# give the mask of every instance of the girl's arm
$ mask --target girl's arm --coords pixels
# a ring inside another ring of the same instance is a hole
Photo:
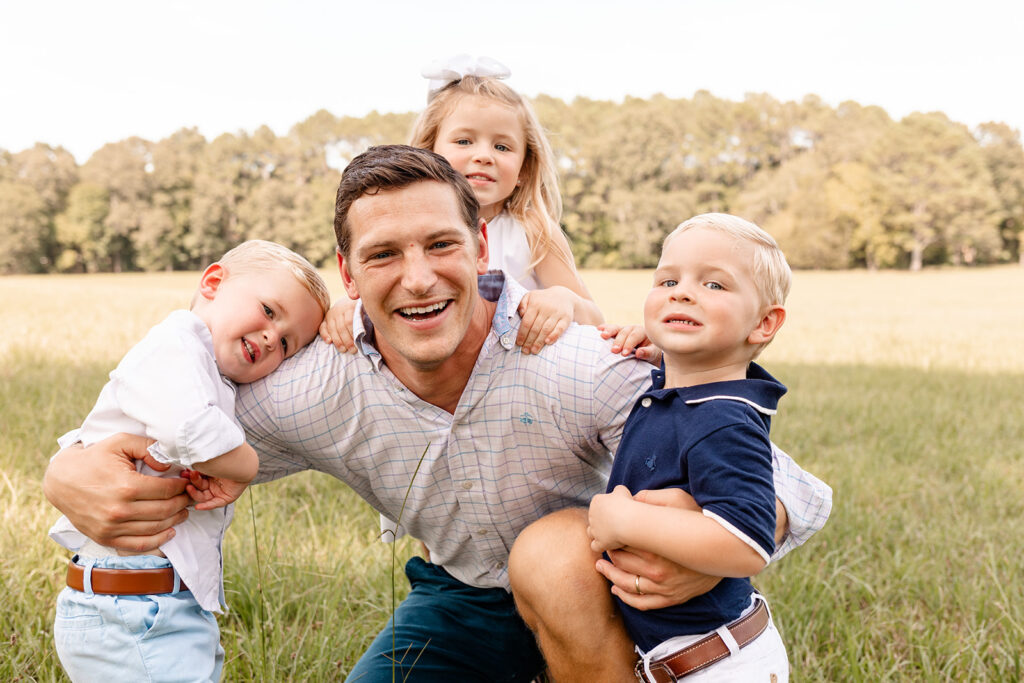
[[[353,333],[353,321],[356,301],[344,297],[337,300],[329,310],[320,326],[319,331],[320,336],[325,343],[332,344],[341,352],[352,352],[356,351]]]
[[[603,323],[603,316],[579,276],[573,264],[558,255],[559,249],[553,247],[535,267],[535,274],[542,288],[527,293],[520,304],[519,311],[522,321],[516,342],[527,353],[537,353],[546,345],[554,343],[572,321],[582,324],[597,325]],[[565,253],[570,254],[568,243],[560,232],[558,238]]]
[[[692,570],[711,575],[733,577],[749,577],[761,571],[767,565],[762,556],[716,521],[699,512],[643,503],[634,500],[626,487],[619,485],[611,493],[594,496],[589,509],[589,530],[592,540],[592,549],[597,552],[628,546],[655,553]]]

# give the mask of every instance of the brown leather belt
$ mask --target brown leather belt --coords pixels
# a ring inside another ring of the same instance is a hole
[[[642,659],[636,663],[634,672],[638,680],[644,683],[670,683],[713,664],[729,655],[729,648],[718,634],[712,634],[678,651],[650,663],[651,678],[647,676]],[[728,629],[741,649],[758,637],[768,626],[770,619],[766,604],[759,599],[757,606],[748,614],[729,624]]]
[[[142,595],[172,593],[174,589],[174,581],[175,573],[173,567],[146,569],[112,569],[93,567],[91,574],[91,584],[92,592],[98,594],[123,595]],[[84,592],[84,567],[73,562],[69,562],[66,584],[75,590]],[[179,583],[179,592],[188,590],[183,581]]]

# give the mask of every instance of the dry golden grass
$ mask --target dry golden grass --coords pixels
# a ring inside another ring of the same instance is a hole
[[[789,302],[787,323],[763,356],[765,363],[888,365],[922,369],[941,368],[988,372],[1024,372],[1024,354],[1020,353],[1024,330],[1024,269],[1013,267],[960,270],[933,270],[921,272],[797,272]],[[0,279],[0,325],[9,332],[0,341],[0,360],[15,349],[73,362],[107,360],[113,364],[154,324],[175,308],[186,307],[198,277],[197,273],[52,276],[15,276]],[[583,277],[609,322],[636,323],[642,322],[642,302],[650,285],[651,271],[584,271]],[[323,272],[335,296],[343,294],[340,279],[335,271]]]

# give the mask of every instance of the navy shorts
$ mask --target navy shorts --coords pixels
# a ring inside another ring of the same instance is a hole
[[[407,564],[405,570],[411,586],[410,594],[397,608],[395,614],[354,667],[346,681],[368,683],[389,683],[393,680],[446,683],[478,681],[482,683],[529,682],[545,667],[533,635],[517,613],[510,593],[500,588],[476,588],[460,582],[438,566],[414,556]]]

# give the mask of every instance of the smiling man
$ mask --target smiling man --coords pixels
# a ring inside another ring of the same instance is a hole
[[[339,477],[379,511],[401,524],[429,548],[431,563],[414,557],[406,567],[412,590],[394,614],[395,650],[390,622],[353,669],[348,680],[390,681],[395,658],[400,678],[413,681],[530,681],[544,666],[534,637],[518,614],[509,589],[509,552],[522,530],[540,519],[551,520],[534,539],[566,538],[550,554],[537,542],[518,554],[528,562],[546,553],[542,569],[522,572],[521,581],[535,599],[554,588],[558,610],[529,610],[555,680],[621,680],[632,675],[633,648],[614,610],[605,578],[595,572],[587,538],[573,525],[581,508],[603,489],[629,408],[646,386],[651,366],[613,353],[594,328],[575,325],[539,354],[524,355],[514,343],[520,321],[516,310],[526,290],[500,272],[487,272],[486,232],[475,197],[465,178],[434,152],[403,146],[382,146],[356,157],[344,172],[337,196],[335,222],[341,272],[348,294],[362,302],[354,323],[357,354],[341,354],[320,341],[310,345],[269,378],[242,388],[237,401],[238,416],[260,457],[260,481],[311,468]],[[141,549],[155,546],[169,535],[187,499],[123,469],[116,452],[140,452],[139,444],[125,440],[98,448],[65,450],[50,464],[45,485],[46,496],[88,535],[118,547]],[[716,579],[695,575],[658,557],[621,552],[602,570],[622,590],[633,585],[637,574],[645,577],[645,600],[674,605],[709,589]],[[780,453],[778,495],[792,515],[786,547],[795,547],[825,523],[827,490]],[[116,501],[94,495],[90,488],[98,475],[118,480]]]

